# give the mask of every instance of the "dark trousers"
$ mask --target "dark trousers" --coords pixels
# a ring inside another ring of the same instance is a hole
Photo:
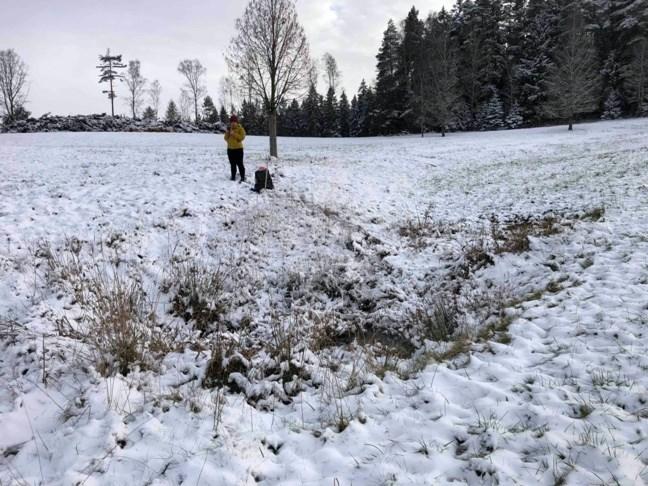
[[[244,153],[243,149],[228,149],[227,153],[231,168],[231,176],[234,180],[237,171],[237,167],[240,174],[241,180],[245,180],[245,168],[243,163]]]

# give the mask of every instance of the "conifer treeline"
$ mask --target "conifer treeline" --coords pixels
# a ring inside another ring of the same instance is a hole
[[[423,20],[414,6],[399,25],[389,20],[377,57],[377,75],[373,86],[363,81],[350,102],[343,91],[339,95],[331,88],[323,97],[313,85],[304,99],[285,104],[279,110],[279,134],[289,136],[361,136],[453,130],[478,130],[532,126],[559,121],[573,122],[579,117],[611,119],[626,116],[648,116],[648,0],[458,0],[453,9],[433,13]],[[266,134],[266,124],[262,107],[253,101],[245,101],[239,112],[249,133]]]

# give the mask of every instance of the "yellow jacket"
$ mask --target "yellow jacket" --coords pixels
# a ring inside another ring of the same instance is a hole
[[[224,138],[227,141],[228,149],[243,149],[243,140],[245,139],[246,133],[243,127],[238,123],[237,126],[230,131],[225,133]]]

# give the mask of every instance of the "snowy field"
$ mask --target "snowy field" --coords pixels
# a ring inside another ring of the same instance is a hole
[[[271,164],[276,190],[256,195],[247,184],[231,183],[221,135],[60,133],[0,135],[0,485],[487,485],[642,485],[648,478],[648,120],[630,120],[565,127],[439,136],[365,139],[280,139],[281,158]],[[265,161],[267,139],[250,137],[245,141],[248,173]]]

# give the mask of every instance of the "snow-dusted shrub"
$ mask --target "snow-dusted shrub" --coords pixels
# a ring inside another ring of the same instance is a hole
[[[84,335],[94,349],[98,370],[105,375],[111,375],[118,371],[125,376],[135,364],[145,365],[149,358],[145,356],[152,330],[157,325],[153,305],[148,299],[140,283],[116,272],[110,274],[98,272],[88,279],[84,292],[86,296],[84,300],[85,324]]]
[[[213,329],[214,325],[220,323],[230,304],[224,290],[226,275],[224,268],[220,266],[209,267],[201,264],[196,261],[191,261],[180,263],[173,263],[171,275],[165,285],[165,290],[172,291],[173,295],[171,301],[173,314],[188,322],[192,322],[197,330],[203,333]]]
[[[117,253],[109,258],[98,249],[75,238],[67,239],[63,248],[55,252],[48,243],[41,244],[36,252],[36,257],[45,259],[45,281],[51,286],[65,291],[70,294],[72,302],[78,309],[80,317],[71,321],[65,314],[56,320],[58,334],[83,341],[89,345],[97,369],[102,375],[109,376],[117,373],[128,374],[134,366],[153,367],[159,355],[167,352],[171,349],[174,336],[158,325],[155,312],[155,303],[150,300],[142,284],[143,278],[137,271],[124,264]]]
[[[433,300],[425,302],[413,311],[409,313],[407,318],[411,327],[416,330],[420,331],[423,336],[434,341],[451,341],[459,327],[460,318],[459,314],[459,310],[456,303],[444,297],[439,297]]]

